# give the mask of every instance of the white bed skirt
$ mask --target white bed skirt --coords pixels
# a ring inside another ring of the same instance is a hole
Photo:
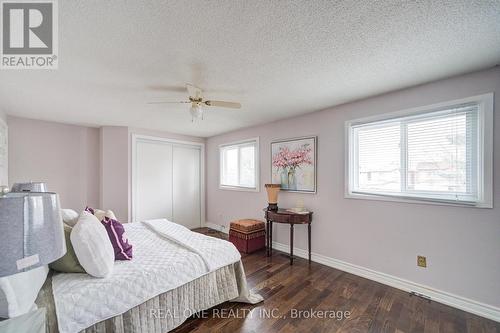
[[[192,315],[198,312],[228,301],[249,303],[254,304],[262,301],[262,296],[251,293],[248,287],[242,263],[241,261],[234,264],[228,265],[208,274],[198,278],[179,287],[159,295],[133,308],[122,314],[98,323],[82,331],[86,333],[94,332],[107,333],[136,333],[140,332],[157,333],[165,333],[179,326]],[[49,277],[39,295],[36,303],[47,310],[46,333],[58,333],[56,316],[52,292],[52,284]]]

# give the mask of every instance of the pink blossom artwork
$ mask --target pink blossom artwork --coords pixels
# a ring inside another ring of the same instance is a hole
[[[272,162],[272,183],[277,183],[281,184],[281,189],[287,191],[292,191],[314,193],[316,192],[316,137],[309,137],[305,138],[290,139],[279,141],[271,142]]]

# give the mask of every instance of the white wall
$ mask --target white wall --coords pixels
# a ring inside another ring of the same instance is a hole
[[[262,184],[270,181],[270,140],[310,135],[318,135],[318,194],[280,193],[279,205],[283,207],[295,206],[298,199],[303,199],[306,207],[314,211],[312,231],[313,252],[421,284],[500,308],[500,152],[500,135],[495,135],[494,176],[494,209],[484,209],[348,199],[344,199],[344,123],[348,120],[491,92],[495,92],[495,104],[500,105],[500,68],[452,78],[335,107],[331,109],[209,138],[207,142],[207,195],[207,218],[209,222],[228,225],[229,220],[248,217],[262,218],[267,199]],[[260,173],[261,191],[257,193],[222,190],[218,188],[219,161],[218,144],[239,140],[260,136]],[[306,228],[295,227],[295,245],[302,249],[307,249]],[[276,226],[273,234],[279,243],[289,244],[288,226]],[[424,269],[416,267],[416,255],[427,255],[428,267]],[[495,116],[495,129],[500,128],[500,116]]]
[[[50,191],[56,192],[60,195],[61,205],[65,208],[70,208],[80,211],[84,209],[86,205],[97,206],[99,202],[99,166],[100,162],[99,153],[99,133],[97,128],[69,125],[58,123],[34,120],[8,116],[9,134],[9,182],[11,187],[14,182],[39,181],[45,181]]]

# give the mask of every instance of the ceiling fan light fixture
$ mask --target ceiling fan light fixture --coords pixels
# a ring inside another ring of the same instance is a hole
[[[196,119],[200,118],[203,119],[203,110],[200,104],[196,103],[193,103],[190,109],[190,113],[193,121]]]

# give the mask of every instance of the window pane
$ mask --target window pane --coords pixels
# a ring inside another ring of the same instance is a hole
[[[378,121],[367,122],[357,121],[350,127],[349,168],[349,194],[359,193],[409,198],[436,200],[441,202],[445,201],[483,207],[491,207],[491,184],[486,184],[484,179],[490,176],[485,164],[485,153],[491,156],[491,136],[492,96],[478,96],[478,101],[450,105],[446,107],[440,106],[426,112],[420,110],[400,117],[390,114]]]
[[[255,146],[245,146],[240,148],[240,185],[248,187],[255,187]]]
[[[238,186],[238,148],[236,147],[234,148],[225,148],[223,151],[223,162],[222,183],[225,185]]]
[[[467,118],[466,113],[451,115],[409,123],[407,127],[408,139],[408,178],[407,182],[408,190],[440,192],[467,193],[467,163],[469,159],[467,153]]]
[[[399,192],[401,183],[400,146],[400,123],[393,124],[381,126],[367,126],[356,129],[358,148],[357,154],[358,166],[357,174],[358,180],[358,190],[373,190],[391,192]]]
[[[237,187],[254,189],[254,188],[258,187],[258,181],[256,176],[258,163],[256,162],[258,158],[257,154],[258,150],[257,141],[248,141],[228,146],[223,146],[220,148],[221,160],[221,170],[220,185],[231,187]]]

